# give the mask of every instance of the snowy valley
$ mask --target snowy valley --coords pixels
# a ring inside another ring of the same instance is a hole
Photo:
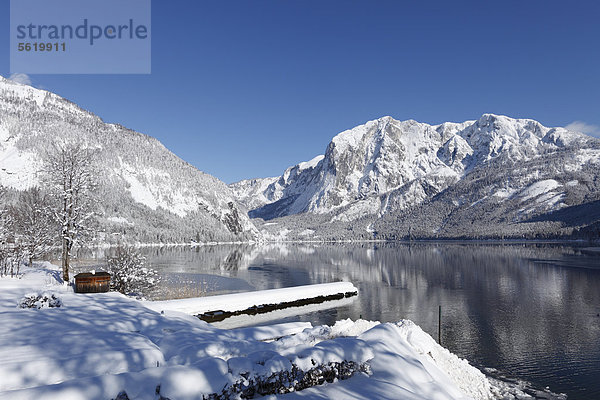
[[[0,184],[16,192],[39,184],[44,156],[53,143],[80,142],[93,149],[101,163],[98,173],[100,240],[107,242],[202,242],[268,240],[301,240],[445,238],[586,238],[598,236],[600,185],[597,179],[600,163],[600,140],[561,128],[548,128],[533,120],[485,114],[479,120],[433,125],[384,117],[342,132],[333,138],[324,154],[289,168],[279,177],[250,179],[228,185],[188,164],[166,149],[158,140],[115,124],[107,124],[95,115],[52,93],[0,78]]]
[[[600,400],[600,51],[600,2],[300,1],[4,0],[0,82],[0,400]]]
[[[434,125],[383,117],[336,135],[322,155],[287,169],[280,177],[247,180],[229,185],[193,167],[166,149],[157,139],[104,121],[58,95],[0,78],[0,182],[10,203],[22,191],[43,184],[46,154],[57,143],[80,143],[97,157],[97,244],[242,242],[302,240],[320,241],[335,240],[437,238],[567,238],[597,236],[600,198],[600,140],[561,128],[548,128],[535,121],[487,114],[475,121]],[[12,277],[0,277],[0,311],[4,314],[0,366],[0,398],[144,399],[233,398],[276,394],[291,398],[419,398],[461,399],[528,398],[517,386],[494,380],[437,344],[426,332],[408,320],[386,323],[344,320],[330,326],[299,323],[229,330],[218,328],[172,308],[198,300],[142,302],[120,294],[76,295],[71,287],[62,283],[56,266],[45,262]],[[236,249],[215,268],[231,271],[249,270],[253,255],[244,255]],[[380,281],[387,271],[369,271],[361,261],[343,280]],[[88,342],[95,346],[102,357],[85,352]],[[221,296],[210,309],[226,309]],[[55,331],[66,328],[69,333],[55,341]],[[93,309],[96,321],[88,325],[86,314]],[[256,248],[255,256],[273,260]],[[232,297],[248,300],[251,296],[240,294]],[[321,266],[326,275],[335,269]],[[304,252],[296,263],[306,262]]]

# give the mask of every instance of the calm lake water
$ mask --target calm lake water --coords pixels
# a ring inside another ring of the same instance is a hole
[[[266,289],[343,280],[352,282],[361,290],[357,299],[337,308],[314,311],[302,315],[282,316],[274,322],[291,321],[309,321],[314,324],[332,324],[338,319],[359,318],[389,322],[407,318],[414,321],[433,337],[437,339],[438,305],[442,306],[442,342],[445,347],[479,367],[495,368],[504,376],[528,381],[538,388],[550,387],[551,392],[565,393],[572,399],[600,399],[600,254],[570,245],[542,244],[508,244],[498,245],[419,243],[409,244],[358,244],[318,245],[299,244],[256,246],[208,246],[193,248],[143,249],[150,263],[164,275],[164,283],[154,297],[184,297],[238,291]]]

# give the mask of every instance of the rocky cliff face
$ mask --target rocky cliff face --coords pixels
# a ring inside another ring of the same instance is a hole
[[[375,221],[385,233],[408,234],[409,226],[397,233],[390,219],[406,220],[404,213],[445,200],[451,209],[461,209],[467,200],[475,209],[493,200],[507,208],[505,212],[518,221],[596,199],[598,191],[593,175],[600,163],[600,140],[561,128],[548,128],[533,120],[511,118],[485,113],[479,120],[460,123],[446,123],[434,126],[414,121],[397,121],[390,117],[384,117],[343,132],[334,137],[323,156],[287,169],[281,177],[245,181],[230,185],[238,199],[250,209],[250,216],[270,220],[275,218],[296,215],[294,224],[298,224],[302,215],[322,216],[319,221],[328,223],[362,221],[366,232],[373,231]],[[436,236],[442,232],[438,227],[422,232],[426,236]],[[470,224],[489,223],[488,217],[473,221],[469,219],[462,221]],[[413,220],[415,230],[420,231],[419,226],[432,225],[425,221]],[[482,173],[489,184],[481,191],[479,185]],[[450,235],[463,230],[456,228]]]

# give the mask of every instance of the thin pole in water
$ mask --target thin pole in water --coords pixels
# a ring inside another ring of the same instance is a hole
[[[439,305],[438,322],[438,342],[441,346],[442,343],[441,338],[441,305]]]

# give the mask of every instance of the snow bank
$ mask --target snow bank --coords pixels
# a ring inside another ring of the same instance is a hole
[[[492,388],[486,376],[479,370],[469,365],[468,361],[461,359],[436,343],[432,337],[426,333],[418,326],[411,321],[407,320],[403,320],[396,324],[396,331],[399,337],[403,338],[413,349],[421,355],[428,355],[437,368],[441,369],[462,391],[472,397],[477,399],[489,397]]]
[[[102,400],[113,399],[124,390],[130,399],[157,399],[157,393],[173,400],[199,399],[216,393],[238,396],[242,393],[266,394],[277,393],[277,398],[412,399],[492,399],[490,384],[479,371],[438,345],[416,325],[409,321],[384,324],[368,321],[339,321],[333,326],[312,326],[308,323],[294,323],[229,330],[219,329],[189,315],[170,310],[160,313],[151,310],[135,300],[116,293],[76,294],[56,280],[58,269],[47,264],[38,270],[26,269],[23,279],[0,278],[0,399],[21,399]],[[19,300],[30,292],[55,294],[63,302],[59,308],[18,308]]]
[[[152,310],[159,311],[171,310],[196,315],[218,310],[232,312],[245,310],[255,306],[270,304],[276,304],[316,298],[348,293],[358,293],[357,289],[351,282],[335,282],[330,283],[292,287],[251,292],[247,292],[224,295],[172,300],[145,302],[144,305]]]

